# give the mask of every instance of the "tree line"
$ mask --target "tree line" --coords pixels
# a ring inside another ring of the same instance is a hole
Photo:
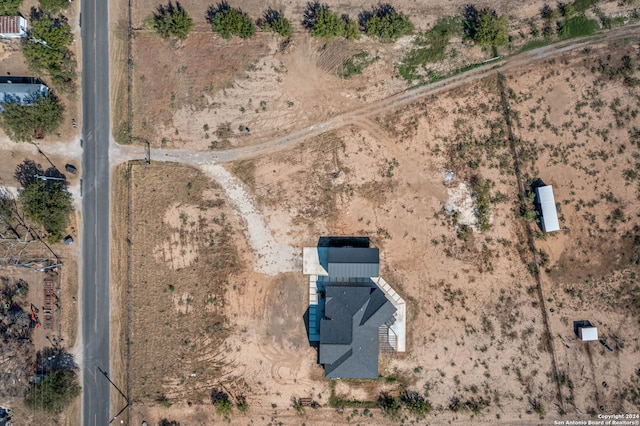
[[[328,39],[342,37],[348,40],[358,40],[362,33],[384,42],[394,42],[404,35],[411,33],[414,27],[407,15],[399,12],[391,4],[382,4],[361,12],[356,19],[348,15],[332,11],[328,5],[317,1],[307,3],[303,16],[302,23],[312,36]],[[246,39],[253,37],[258,29],[265,31],[272,31],[284,37],[290,37],[292,29],[291,21],[283,15],[282,11],[269,7],[256,22],[246,13],[237,7],[232,7],[224,0],[207,10],[206,19],[214,31],[227,40],[235,36]],[[175,38],[184,41],[194,26],[193,20],[179,2],[174,3],[170,1],[165,5],[160,5],[150,18],[146,21],[146,27],[154,30],[165,39]]]

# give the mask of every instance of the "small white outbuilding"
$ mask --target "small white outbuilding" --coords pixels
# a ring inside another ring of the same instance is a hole
[[[598,334],[597,327],[589,326],[584,326],[586,327],[582,327],[578,328],[578,334],[582,341],[597,341],[598,339]]]
[[[551,185],[535,188],[536,194],[536,201],[540,206],[541,220],[540,224],[544,232],[551,232],[560,230],[556,206],[554,196],[553,189]]]

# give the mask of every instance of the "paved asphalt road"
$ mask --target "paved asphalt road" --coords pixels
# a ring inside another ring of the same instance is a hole
[[[83,115],[82,124],[83,146],[83,193],[82,294],[83,383],[82,426],[107,425],[111,417],[109,399],[110,385],[107,379],[98,369],[109,372],[109,157],[109,70],[108,31],[108,2],[104,0],[82,0],[81,6],[82,14],[82,93]]]

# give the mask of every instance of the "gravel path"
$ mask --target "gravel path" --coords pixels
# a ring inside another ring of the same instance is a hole
[[[215,180],[224,190],[240,220],[246,223],[244,230],[245,234],[254,254],[254,263],[256,271],[272,276],[285,272],[301,270],[301,252],[288,245],[278,243],[270,232],[262,215],[255,206],[251,195],[247,192],[242,184],[222,166],[218,164],[206,164],[201,166],[202,171]]]

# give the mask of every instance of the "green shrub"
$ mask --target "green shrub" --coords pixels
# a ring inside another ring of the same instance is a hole
[[[234,35],[247,39],[253,37],[256,31],[256,26],[248,15],[238,8],[231,8],[227,2],[224,1],[218,4],[216,8],[212,7],[207,11],[207,18],[214,31],[218,32],[222,38],[229,40]]]
[[[60,181],[52,181],[36,180],[25,187],[19,196],[25,215],[36,222],[43,226],[49,234],[49,242],[54,243],[62,240],[65,231],[69,223],[69,215],[73,212],[72,197],[70,193],[66,191],[65,184]]]
[[[344,36],[348,41],[352,41],[360,39],[360,32],[358,24],[356,21],[351,19],[346,14],[341,16],[344,22]]]
[[[357,74],[361,74],[363,70],[371,64],[379,59],[379,57],[370,58],[368,51],[361,51],[346,60],[343,64],[342,71],[340,75],[343,78],[348,78],[352,75]]]
[[[413,415],[418,418],[423,418],[431,412],[432,408],[431,404],[423,397],[417,392],[413,391],[406,391],[401,395],[401,400],[406,406],[409,412]]]
[[[364,29],[366,34],[371,37],[375,37],[384,42],[394,42],[403,36],[412,32],[414,27],[407,15],[397,12],[394,7],[389,4],[383,4],[375,8],[370,12],[362,12],[360,15],[360,24]]]
[[[22,105],[16,102],[8,102],[4,104],[4,111],[0,116],[0,123],[7,134],[9,138],[17,142],[30,142],[37,136],[44,136],[52,134],[56,132],[63,120],[63,108],[58,99],[53,93],[44,96],[40,96],[32,105]]]
[[[19,13],[19,9],[23,1],[24,0],[0,0],[0,14],[3,16],[17,16]]]
[[[32,26],[29,39],[22,46],[23,54],[30,67],[37,72],[48,71],[55,87],[62,91],[71,92],[75,91],[76,63],[69,48],[74,39],[70,26],[65,17],[53,18],[46,14],[38,14],[32,21]]]
[[[594,20],[590,19],[583,15],[577,15],[563,21],[558,22],[558,35],[562,38],[570,38],[591,35],[599,28],[598,22]]]
[[[225,392],[214,387],[211,394],[211,398],[212,404],[216,407],[216,411],[221,415],[225,416],[229,416],[232,412],[233,406],[229,399],[229,395]]]
[[[246,397],[242,396],[241,396],[239,397],[238,397],[236,406],[240,412],[244,413],[248,411],[249,407],[249,405],[246,400]]]
[[[385,414],[393,418],[398,417],[401,409],[401,404],[399,398],[390,396],[388,393],[381,393],[378,399],[377,403],[382,409]]]
[[[272,30],[274,32],[284,37],[291,37],[291,24],[289,20],[283,16],[281,11],[277,11],[271,8],[269,8],[264,14],[261,27]]]
[[[418,67],[424,68],[425,64],[444,60],[446,56],[446,51],[449,41],[452,36],[459,35],[462,31],[462,20],[458,17],[445,17],[438,21],[432,29],[418,36],[414,41],[414,48],[403,58],[402,63],[398,66],[398,70],[401,76],[410,83],[414,80],[418,80],[422,77],[418,72]]]
[[[313,16],[313,22],[310,28],[310,32],[312,36],[328,39],[335,37],[340,37],[345,35],[345,23],[338,13],[332,12],[326,4],[321,5],[317,2],[313,4],[314,12],[307,12]]]
[[[488,179],[484,179],[477,175],[476,175],[471,178],[472,189],[476,199],[477,207],[477,217],[481,231],[486,231],[490,229],[491,203],[491,196],[490,191],[493,185],[492,181]]]
[[[499,46],[508,43],[507,19],[504,15],[499,18],[495,11],[487,8],[479,11],[472,5],[467,5],[463,13],[465,34],[479,44],[486,46]]]
[[[39,0],[40,8],[45,12],[51,14],[57,14],[61,11],[68,8],[70,4],[69,0]]]
[[[80,393],[81,389],[74,371],[66,370],[55,370],[48,373],[45,379],[34,384],[30,389],[25,399],[25,404],[30,408],[36,410],[43,410],[54,413],[61,413]]]
[[[151,19],[151,25],[154,30],[165,39],[169,39],[174,37],[180,40],[185,40],[194,26],[193,20],[179,3],[174,6],[170,0],[167,6],[160,5]]]

